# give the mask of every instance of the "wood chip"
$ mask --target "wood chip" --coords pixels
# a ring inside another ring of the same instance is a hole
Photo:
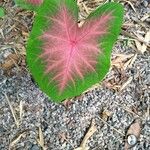
[[[127,81],[124,83],[123,84],[120,89],[120,93],[123,89],[125,89],[126,86],[127,88],[127,84],[128,85],[132,82],[133,78],[134,77],[129,77]]]
[[[108,117],[112,116],[112,112],[108,111],[109,110],[106,110],[102,111],[101,115],[100,115],[103,120],[107,121],[108,119]]]
[[[140,20],[143,22],[150,17],[150,14],[145,14]]]
[[[131,68],[137,57],[137,54],[135,54],[132,58],[128,66],[130,68]]]

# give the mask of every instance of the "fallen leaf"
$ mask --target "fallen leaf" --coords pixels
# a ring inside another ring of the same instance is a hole
[[[130,126],[128,130],[126,135],[125,150],[129,150],[127,149],[134,147],[136,145],[138,138],[139,140],[141,129],[141,121],[138,117],[137,120],[136,118]],[[129,144],[129,140],[133,141],[130,143],[134,143],[135,141],[135,144]]]
[[[132,57],[133,59],[134,54],[130,54],[126,55],[122,54],[113,54],[115,55],[112,55],[116,57],[112,60],[112,64],[110,65],[117,67],[117,68],[125,70],[128,66],[130,64]]]
[[[19,57],[15,54],[12,54],[8,55],[8,56],[5,60],[3,64],[1,66],[4,70],[8,71],[9,70],[15,66],[19,60]]]

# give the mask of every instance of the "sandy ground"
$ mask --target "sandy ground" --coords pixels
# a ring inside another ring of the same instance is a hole
[[[55,104],[41,91],[33,80],[31,75],[28,70],[25,60],[26,54],[25,44],[31,30],[34,16],[32,12],[20,9],[10,0],[0,0],[0,5],[4,8],[6,13],[4,17],[0,19],[0,150],[39,150],[43,149],[54,150],[72,150],[81,146],[82,140],[90,150],[124,150],[128,139],[129,143],[135,140],[126,135],[130,134],[137,135],[137,141],[132,149],[137,150],[149,150],[150,148],[150,89],[150,14],[150,5],[148,0],[122,0],[121,2],[125,8],[125,20],[122,28],[122,32],[119,37],[117,42],[113,49],[112,56],[112,66],[110,71],[102,83],[97,85],[87,92],[78,97],[60,104]],[[77,1],[81,11],[79,18],[80,21],[86,17],[89,13],[102,3],[102,0],[83,0]],[[87,141],[84,138],[90,127],[93,133]]]

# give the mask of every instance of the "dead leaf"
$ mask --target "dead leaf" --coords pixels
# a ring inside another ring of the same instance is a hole
[[[142,124],[140,119],[138,118],[133,121],[133,122],[130,126],[128,130],[126,135],[125,150],[129,150],[127,149],[134,147],[136,145],[138,138],[139,140],[141,129],[141,124]],[[129,145],[129,140],[136,140],[132,142],[134,143],[135,141],[135,144],[131,145],[130,143]],[[129,139],[130,138],[132,139]]]
[[[114,54],[112,55],[116,57],[112,60],[112,64],[110,65],[117,67],[119,69],[121,69],[126,70],[126,69],[130,63],[132,59],[134,56],[134,54],[127,54],[129,55],[121,54]]]
[[[7,71],[14,67],[17,63],[19,61],[19,57],[15,54],[10,54],[6,59],[2,65],[1,66],[3,69]]]

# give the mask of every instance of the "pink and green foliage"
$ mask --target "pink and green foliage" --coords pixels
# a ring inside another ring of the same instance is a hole
[[[84,75],[90,72],[96,72],[96,65],[98,62],[98,56],[102,51],[99,44],[99,38],[107,34],[109,22],[112,18],[111,13],[107,13],[103,15],[97,19],[90,20],[84,24],[82,28],[78,28],[77,21],[71,13],[67,9],[65,6],[61,6],[57,14],[49,18],[52,22],[52,26],[42,36],[43,45],[41,59],[42,57],[45,64],[46,71],[45,69],[45,74],[53,72],[53,76],[52,81],[55,80],[58,85],[59,91],[61,93],[67,87],[70,82],[75,86],[75,78],[79,77],[84,80]]]
[[[110,66],[110,62],[111,50],[113,45],[117,39],[120,32],[123,16],[123,10],[122,6],[118,3],[108,3],[98,8],[85,20],[85,22],[81,28],[78,25],[78,8],[74,0],[44,0],[37,9],[36,9],[37,13],[33,27],[27,46],[27,63],[30,70],[35,80],[43,91],[53,99],[54,101],[59,102],[67,98],[70,98],[79,95],[93,85],[101,81],[105,76],[109,70]],[[36,2],[35,9],[38,6]]]

